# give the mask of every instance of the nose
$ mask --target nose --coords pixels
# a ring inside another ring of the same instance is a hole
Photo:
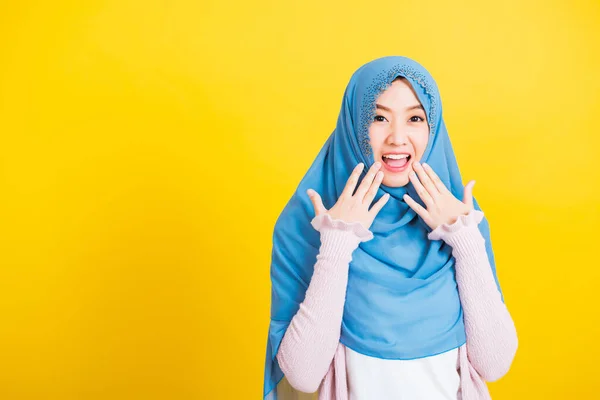
[[[392,127],[387,137],[388,144],[392,144],[397,145],[407,144],[409,135],[408,131],[406,126],[402,126],[397,123],[392,125]]]

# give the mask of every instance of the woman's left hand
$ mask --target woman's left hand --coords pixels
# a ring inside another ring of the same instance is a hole
[[[412,170],[409,174],[410,179],[414,186],[418,194],[426,206],[426,208],[423,207],[406,193],[403,197],[406,202],[424,221],[432,230],[445,223],[450,224],[454,223],[460,215],[464,215],[469,213],[474,208],[472,191],[475,181],[473,180],[466,185],[464,189],[463,201],[458,200],[446,187],[437,175],[429,165],[416,162],[412,165],[418,176]]]

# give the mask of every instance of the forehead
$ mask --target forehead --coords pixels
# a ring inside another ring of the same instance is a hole
[[[377,99],[377,103],[384,105],[390,108],[395,108],[399,106],[403,106],[421,104],[414,90],[408,81],[404,79],[400,79],[395,81],[386,89],[381,93]]]

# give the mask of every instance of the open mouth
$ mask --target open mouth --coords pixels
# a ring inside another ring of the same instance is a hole
[[[404,170],[409,164],[411,159],[411,155],[407,154],[391,154],[382,156],[383,163],[387,169],[393,172],[398,172]]]

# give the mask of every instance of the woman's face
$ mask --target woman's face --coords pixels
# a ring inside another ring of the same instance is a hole
[[[381,162],[384,175],[382,184],[389,187],[398,187],[405,186],[409,181],[408,174],[413,170],[412,163],[420,160],[427,146],[429,138],[429,128],[425,112],[409,82],[404,78],[399,78],[394,81],[391,86],[380,95],[376,102],[376,115],[369,128],[369,136],[375,162]],[[386,155],[392,155],[396,159],[392,159]],[[408,160],[404,158],[405,154],[409,156]]]

